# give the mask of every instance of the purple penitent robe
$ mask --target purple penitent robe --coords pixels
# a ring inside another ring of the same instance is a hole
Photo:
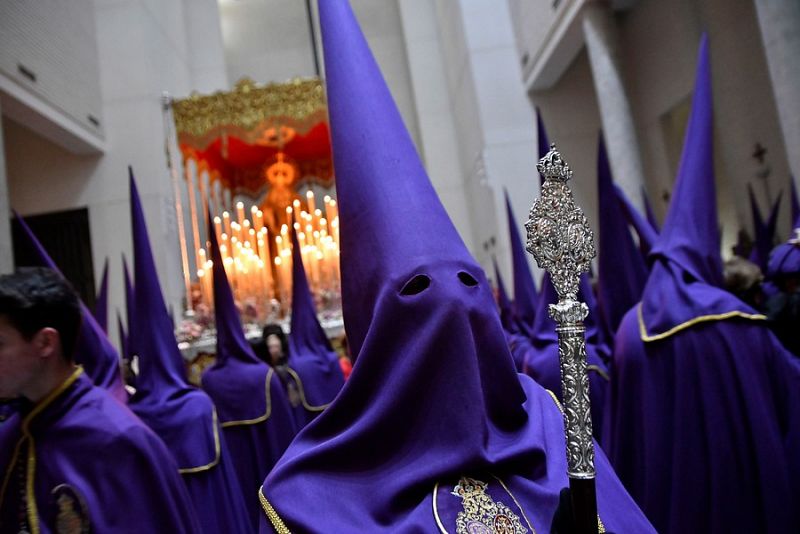
[[[29,406],[20,413],[22,430],[9,463],[3,465],[3,485],[0,497],[0,532],[103,532],[126,533],[153,532],[196,533],[199,529],[194,510],[175,463],[162,441],[124,406],[112,398],[108,392],[93,385],[80,367],[62,385],[39,403]]]
[[[339,204],[343,311],[350,346],[357,355],[351,376],[330,406],[300,432],[261,487],[262,519],[260,532],[464,532],[549,532],[561,488],[568,486],[562,416],[552,394],[516,371],[486,277],[464,245],[436,195],[347,1],[330,0],[319,3],[326,64],[326,79]],[[597,450],[599,516],[608,531],[646,533],[654,531]]]
[[[666,534],[751,532],[768,533],[797,532],[800,471],[800,364],[783,349],[767,327],[764,318],[722,288],[722,274],[714,182],[711,80],[707,41],[704,37],[700,47],[695,89],[680,167],[667,218],[651,253],[653,265],[640,302],[624,316],[616,336],[606,433],[607,451],[622,481],[659,531]]]
[[[344,383],[344,376],[336,355],[325,332],[318,321],[312,295],[308,283],[296,234],[292,228],[292,272],[293,276],[291,328],[288,341],[289,349],[288,367],[285,371],[288,376],[287,391],[294,406],[297,428],[302,428],[316,417],[329,405],[339,392]],[[292,385],[296,390],[296,395],[291,391]]]
[[[132,340],[130,347],[139,357],[139,374],[136,380],[136,392],[130,399],[129,406],[166,444],[181,472],[198,516],[198,521],[204,532],[246,533],[251,529],[250,521],[232,460],[222,433],[217,410],[208,395],[188,383],[183,359],[177,347],[172,325],[162,295],[149,242],[142,206],[131,170],[130,182],[135,274],[134,316],[129,334]]]
[[[252,523],[252,531],[257,530],[260,508],[257,494],[261,483],[295,436],[295,425],[289,405],[279,379],[274,370],[256,356],[246,339],[224,269],[216,237],[213,231],[209,233],[211,244],[210,250],[213,263],[214,298],[217,333],[217,357],[215,363],[202,374],[202,386],[215,404],[228,448]],[[209,229],[214,227],[209,220]]]

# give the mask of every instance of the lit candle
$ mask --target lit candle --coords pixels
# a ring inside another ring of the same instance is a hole
[[[237,211],[237,216],[238,228],[241,229],[244,225],[245,218],[244,217],[244,206],[243,202],[239,201],[236,205]],[[241,242],[243,240],[243,236],[240,233],[237,237],[238,237]]]
[[[191,220],[192,224],[192,229],[195,251],[199,249],[201,245],[200,242],[198,220],[196,205],[196,194],[194,184],[190,170],[190,169],[187,165],[185,176],[188,186],[188,190]],[[195,264],[198,269],[202,267],[196,251],[195,257]]]
[[[309,189],[306,194],[308,207],[308,213],[314,213],[315,209],[315,197],[313,191]]]
[[[226,211],[224,211],[222,215],[223,217],[223,225],[224,231],[228,236],[232,235],[231,231],[231,227],[230,214]]]
[[[218,243],[221,243],[222,227],[222,221],[220,217],[216,216],[215,216],[213,222],[214,220],[214,227],[217,240]]]
[[[256,231],[260,233],[263,228],[264,228],[263,217],[263,213],[260,209],[255,212],[256,217],[254,223],[254,224]]]
[[[332,221],[333,219],[333,211],[331,206],[332,198],[326,195],[324,201],[325,199],[325,217],[328,221]]]

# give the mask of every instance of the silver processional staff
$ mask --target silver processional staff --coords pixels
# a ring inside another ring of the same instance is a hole
[[[557,322],[557,326],[568,472],[573,512],[577,533],[598,533],[593,439],[586,357],[584,320],[588,313],[588,306],[576,299],[581,274],[589,270],[590,263],[596,254],[592,231],[583,212],[576,204],[567,182],[572,176],[572,171],[556,149],[555,144],[551,144],[551,149],[538,163],[537,168],[544,178],[540,198],[535,200],[526,223],[527,237],[526,250],[532,254],[540,267],[548,272],[559,298],[558,303],[549,305],[549,316]]]

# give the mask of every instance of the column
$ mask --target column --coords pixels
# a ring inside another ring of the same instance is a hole
[[[3,138],[2,119],[2,111],[0,108],[0,274],[11,273],[14,268],[13,251],[10,218],[11,214],[10,209],[9,195]]]
[[[777,107],[779,120],[783,135],[789,166],[794,178],[796,187],[800,188],[800,2],[796,0],[755,0],[756,8]]]
[[[601,117],[602,126],[614,180],[622,188],[629,199],[643,212],[641,189],[644,184],[644,173],[632,111],[624,85],[622,74],[618,32],[613,13],[608,3],[604,2],[589,2],[584,11],[582,24]]]

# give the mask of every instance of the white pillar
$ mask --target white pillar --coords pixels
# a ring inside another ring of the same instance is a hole
[[[800,188],[800,2],[796,0],[756,0],[755,3],[778,112],[779,120],[782,130],[790,169],[794,177],[795,185]]]
[[[642,211],[641,189],[644,184],[644,173],[632,111],[623,82],[621,65],[618,32],[610,6],[606,2],[588,3],[585,8],[582,24],[601,117],[603,131],[615,182],[624,190],[630,200]]]
[[[8,273],[12,272],[14,268],[13,251],[10,220],[10,205],[4,147],[2,121],[2,111],[0,108],[0,274]]]

